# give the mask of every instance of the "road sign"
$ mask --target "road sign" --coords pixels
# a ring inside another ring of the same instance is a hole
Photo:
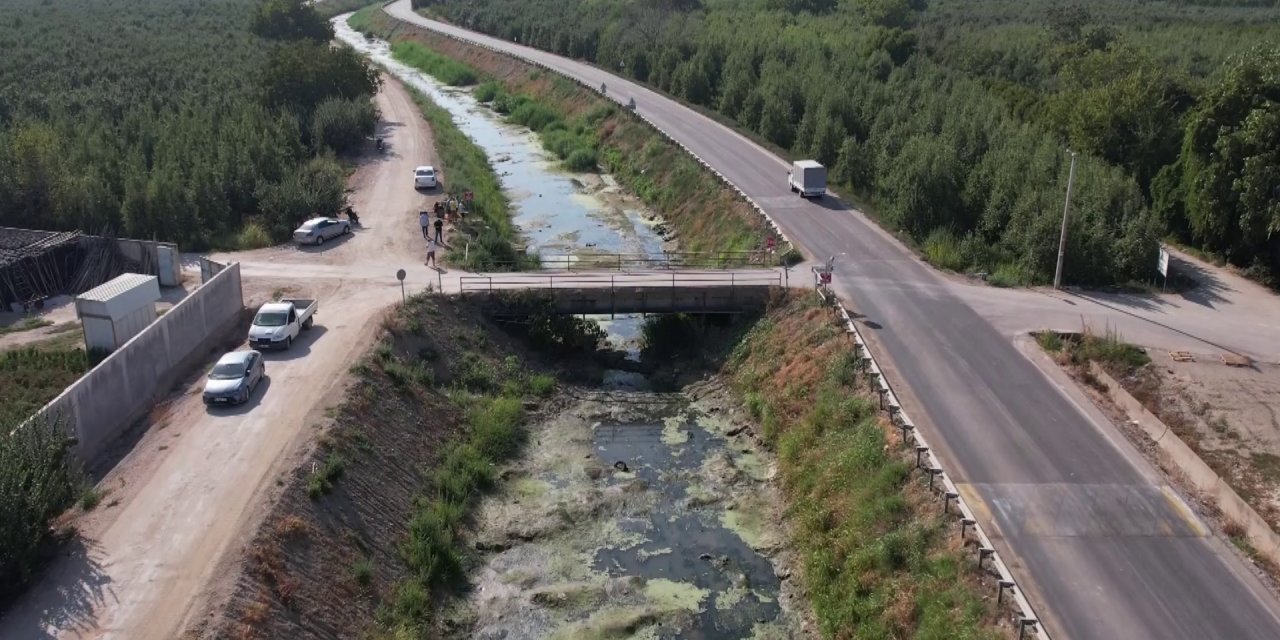
[[[833,264],[828,263],[820,266],[813,267],[813,271],[817,276],[818,283],[822,285],[827,285],[832,282]]]
[[[407,297],[405,292],[405,288],[404,281],[407,275],[406,271],[403,269],[399,269],[396,273],[396,277],[401,284],[402,292],[402,304],[407,302]]]
[[[1159,247],[1158,266],[1157,264],[1158,270],[1161,275],[1167,278],[1167,274],[1169,261],[1169,252],[1163,247]]]

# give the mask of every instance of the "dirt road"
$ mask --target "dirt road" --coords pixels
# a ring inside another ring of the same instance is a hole
[[[196,621],[204,591],[225,553],[237,550],[238,537],[261,513],[263,500],[291,456],[310,438],[311,428],[341,393],[348,368],[374,338],[377,313],[399,298],[399,289],[338,281],[308,282],[293,275],[295,265],[318,263],[340,266],[366,261],[421,262],[422,240],[414,213],[430,200],[412,189],[412,168],[419,164],[436,163],[430,132],[411,99],[399,85],[389,80],[378,97],[390,150],[361,164],[352,179],[352,201],[366,226],[351,236],[317,251],[276,248],[219,257],[278,265],[271,277],[244,276],[247,295],[261,301],[280,288],[321,299],[316,325],[290,351],[266,355],[267,380],[244,407],[210,412],[201,404],[199,379],[155,411],[150,429],[99,486],[107,492],[100,506],[80,523],[83,541],[50,566],[42,578],[0,623],[1,638],[86,638],[171,639]]]

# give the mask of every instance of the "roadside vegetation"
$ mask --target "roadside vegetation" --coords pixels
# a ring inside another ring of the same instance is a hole
[[[51,522],[80,497],[85,481],[79,464],[72,455],[73,440],[67,436],[67,425],[56,416],[35,420],[23,427],[18,427],[90,368],[89,356],[68,340],[58,339],[0,352],[0,512],[6,515],[0,522],[0,606],[6,605],[29,584],[43,557],[42,551],[51,538]]]
[[[1080,152],[1064,280],[1073,284],[1123,283],[1153,278],[1158,238],[1166,235],[1224,257],[1264,281],[1280,267],[1280,194],[1275,187],[1280,99],[1280,10],[1265,0],[1130,3],[1115,0],[967,2],[963,0],[797,0],[632,2],[625,0],[414,0],[424,11],[493,35],[587,61],[631,77],[724,118],[790,157],[813,157],[829,166],[832,184],[853,193],[884,224],[907,235],[943,268],[996,274],[1009,283],[1045,282],[1052,276],[1071,148]]]
[[[326,19],[329,19],[348,12],[357,11],[371,6],[377,8],[381,7],[381,3],[370,2],[370,0],[325,0],[322,2],[315,3],[315,9],[318,14]]]
[[[793,541],[803,561],[803,576],[823,638],[1001,638],[1008,633],[988,595],[994,592],[991,576],[976,569],[971,554],[963,553],[954,515],[944,515],[937,499],[927,490],[922,474],[914,473],[913,454],[878,410],[876,398],[866,377],[858,372],[853,344],[832,314],[812,293],[795,293],[774,305],[735,348],[724,367],[750,412],[762,425],[764,441],[777,452],[782,489],[788,500]]]
[[[598,95],[560,77],[535,68],[398,22],[379,11],[352,17],[351,27],[392,40],[394,47],[433,52],[434,59],[450,60],[473,72],[477,82],[473,95],[512,121],[536,131],[544,147],[573,171],[605,170],[660,213],[674,231],[682,251],[714,253],[764,249],[767,228],[756,212],[687,154],[639,120]],[[417,67],[449,84],[454,71],[439,75],[432,71],[435,62]]]
[[[539,300],[530,297],[525,308],[535,313],[529,324],[502,327],[485,319],[481,310],[458,298],[421,294],[387,314],[378,343],[354,364],[346,398],[323,426],[310,459],[288,475],[280,502],[251,538],[244,574],[218,628],[236,637],[300,637],[315,633],[368,638],[440,637],[441,610],[465,584],[476,553],[463,538],[479,498],[498,484],[497,465],[520,453],[525,440],[524,423],[556,394],[559,373],[551,367],[576,368],[577,356],[592,353],[599,343],[598,327],[581,319],[536,313]]]
[[[448,262],[470,271],[521,270],[536,266],[538,258],[518,249],[519,233],[512,223],[511,206],[485,152],[458,129],[450,113],[411,86],[405,85],[432,128],[436,147],[445,171],[441,189],[458,196],[469,190],[473,195],[469,216],[458,223],[457,228],[468,239],[448,246]]]
[[[76,6],[30,0],[6,3],[6,18],[0,22],[0,46],[6,61],[0,68],[0,225],[49,229],[77,229],[178,242],[185,249],[234,246],[242,239],[254,244],[283,240],[302,219],[339,210],[346,176],[336,157],[362,149],[377,120],[372,101],[379,77],[362,58],[348,49],[330,47],[331,26],[302,0],[140,0],[111,0]]]

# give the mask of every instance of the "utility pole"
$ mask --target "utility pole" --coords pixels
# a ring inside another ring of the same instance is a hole
[[[1068,219],[1070,203],[1073,186],[1077,152],[1071,152],[1071,162],[1064,206],[1057,261],[1054,280],[1054,288],[1057,289],[1061,288],[1061,280],[1064,260],[1068,229]]]

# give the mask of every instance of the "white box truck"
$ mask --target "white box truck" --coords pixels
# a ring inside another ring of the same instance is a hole
[[[814,160],[802,160],[793,162],[792,167],[788,175],[789,189],[794,193],[799,193],[801,197],[807,198],[812,197],[821,198],[826,192],[826,170],[824,166]]]

